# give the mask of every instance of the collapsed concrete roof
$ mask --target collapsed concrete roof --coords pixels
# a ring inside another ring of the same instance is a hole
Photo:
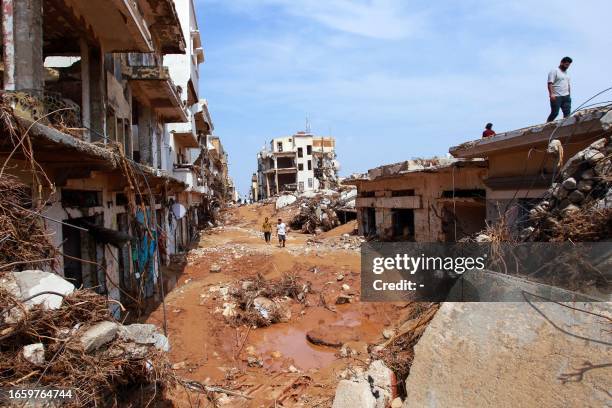
[[[432,173],[448,171],[453,168],[466,167],[478,167],[483,168],[487,167],[487,161],[481,159],[467,160],[461,160],[453,158],[439,157],[425,159],[414,159],[392,164],[385,165],[372,169],[368,170],[367,175],[359,175],[359,177],[345,179],[342,184],[347,185],[357,185],[365,182],[389,178],[394,178],[416,173]]]
[[[612,129],[612,106],[606,106],[580,111],[566,119],[532,126],[498,134],[492,137],[467,142],[450,148],[449,152],[456,158],[486,158],[490,153],[505,150],[518,149],[540,145],[547,145],[551,137],[558,139],[563,142],[571,138],[577,139]]]

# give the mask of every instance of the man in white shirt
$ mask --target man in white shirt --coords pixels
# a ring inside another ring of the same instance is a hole
[[[287,228],[285,224],[281,221],[283,220],[279,218],[278,220],[277,227],[277,233],[279,241],[279,246],[284,248],[285,247],[286,239]]]
[[[561,108],[564,118],[569,117],[571,112],[570,79],[570,78],[567,72],[573,60],[569,57],[564,57],[561,61],[559,67],[551,70],[548,76],[548,89],[550,101],[551,112],[546,122],[554,121],[558,115]]]

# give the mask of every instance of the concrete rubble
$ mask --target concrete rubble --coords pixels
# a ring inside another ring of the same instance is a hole
[[[276,200],[276,210],[283,209],[288,216],[288,223],[291,229],[313,234],[328,231],[340,225],[343,221],[345,212],[354,213],[355,209],[355,203],[357,192],[355,188],[342,187],[336,190],[325,190],[317,192],[309,191],[299,194],[286,194],[279,196]]]
[[[172,378],[163,375],[169,365],[163,353],[169,351],[169,342],[156,326],[149,324],[139,324],[123,325],[113,319],[106,298],[88,290],[74,290],[74,286],[57,275],[37,270],[6,273],[0,277],[0,300],[5,311],[4,302],[12,306],[0,316],[0,331],[3,337],[3,358],[9,358],[12,349],[15,353],[9,368],[6,359],[0,360],[0,367],[6,380],[26,379],[28,374],[44,366],[41,376],[32,377],[35,382],[40,377],[43,384],[52,379],[57,386],[67,386],[78,391],[82,397],[93,398],[99,402],[107,398],[115,385],[136,381],[145,388],[150,381],[160,387]],[[44,294],[32,299],[38,301],[32,303],[28,298],[47,290],[63,294],[63,296]],[[26,311],[19,314],[10,312],[23,307]],[[94,400],[80,400],[83,406]],[[154,372],[162,377],[148,378]],[[21,382],[23,386],[34,385],[26,381]],[[60,377],[66,383],[56,383]]]
[[[42,292],[55,292],[64,295],[70,295],[75,289],[74,285],[56,274],[38,270],[24,270],[26,271],[8,273],[0,278],[0,285],[21,301],[25,301],[24,304],[28,310],[35,305],[41,305],[48,310],[54,310],[60,308],[64,297],[55,294]]]
[[[45,349],[43,343],[37,343],[33,344],[27,345],[23,347],[23,358],[32,364],[39,367],[44,365],[45,361]]]
[[[340,381],[337,388],[333,403],[333,408],[352,408],[356,407],[365,408],[386,408],[390,402],[395,392],[394,387],[394,373],[380,360],[376,360],[371,363],[367,371],[364,373],[357,371],[351,378]]]
[[[560,169],[558,182],[555,182],[545,195],[543,200],[529,212],[529,224],[520,233],[521,238],[526,241],[543,241],[572,239],[572,241],[601,241],[612,237],[612,228],[610,224],[612,217],[612,161],[610,157],[612,151],[612,137],[600,138],[567,160],[564,166]],[[591,222],[582,219],[579,215],[584,215],[591,218]]]

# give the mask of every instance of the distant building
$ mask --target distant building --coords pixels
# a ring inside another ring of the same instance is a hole
[[[338,174],[339,166],[336,160],[335,141],[334,137],[319,137],[307,132],[298,132],[292,136],[276,138],[271,141],[269,149],[264,149],[258,153],[257,192],[258,199],[263,199],[287,191],[303,192],[308,191],[316,191],[335,187],[338,182]]]

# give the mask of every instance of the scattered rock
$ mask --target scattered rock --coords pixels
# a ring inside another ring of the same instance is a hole
[[[271,357],[275,359],[278,359],[282,357],[282,353],[278,351],[274,351],[271,353]]]
[[[288,371],[291,373],[298,373],[299,371],[295,366],[291,365],[288,367]]]
[[[576,179],[572,177],[568,177],[570,178],[565,179],[562,184],[563,188],[567,190],[572,190],[576,189],[577,185]]]
[[[163,334],[159,333],[158,329],[155,325],[149,324],[140,324],[136,323],[125,326],[120,325],[118,330],[120,339],[132,341],[138,344],[149,345],[154,345],[158,350],[169,351],[169,344],[167,338]]]
[[[568,197],[569,201],[574,204],[579,204],[584,201],[585,197],[583,193],[582,192],[578,190],[574,190]]]
[[[344,275],[342,274],[338,274],[336,278],[338,282],[339,281],[342,281],[344,279]]]
[[[347,304],[352,302],[352,296],[348,295],[339,295],[336,300],[335,303],[336,305]]]
[[[359,332],[354,328],[343,328],[340,330],[327,327],[319,327],[311,330],[306,333],[306,337],[309,342],[316,345],[320,345],[335,348],[341,348],[343,344],[359,340]]]
[[[80,342],[84,350],[88,353],[96,350],[102,346],[112,341],[115,337],[119,329],[119,325],[116,322],[104,321],[96,324],[83,332],[80,337]]]
[[[343,284],[342,286],[342,290],[347,291],[351,290],[350,289],[350,286],[347,284]]]
[[[373,394],[369,383],[364,379],[358,381],[344,380],[340,381],[337,387],[333,403],[332,408],[375,408],[377,401]]]
[[[185,361],[181,361],[183,362],[176,363],[172,365],[172,369],[175,370],[182,370],[186,368],[186,363]]]
[[[22,355],[25,360],[36,366],[43,366],[45,362],[45,349],[43,343],[37,343],[33,344],[27,345],[23,347]]]
[[[209,269],[210,273],[220,273],[222,268],[221,267],[220,265],[216,264],[212,264]]]
[[[584,160],[585,160],[589,162],[589,164],[594,165],[605,157],[604,154],[594,149],[589,149],[584,152]]]
[[[382,334],[385,339],[389,339],[393,337],[395,333],[395,331],[391,329],[386,329],[384,330],[383,330]]]
[[[491,242],[492,240],[493,239],[489,236],[485,234],[480,234],[475,238],[476,242],[480,243]]]
[[[263,362],[261,359],[254,356],[248,356],[247,359],[247,363],[249,367],[263,367]]]

